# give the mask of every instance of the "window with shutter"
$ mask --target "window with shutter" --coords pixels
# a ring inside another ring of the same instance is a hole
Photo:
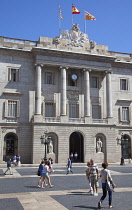
[[[20,101],[14,100],[6,100],[5,103],[5,117],[8,118],[16,118],[20,117]]]
[[[79,116],[79,108],[78,104],[69,104],[69,118],[78,118]]]
[[[99,88],[99,78],[94,76],[92,76],[91,79],[91,88]]]
[[[55,103],[45,103],[45,117],[55,117],[54,104]]]
[[[45,84],[49,84],[53,85],[53,73],[51,72],[46,72],[45,75]]]
[[[120,79],[120,90],[128,90],[128,79]]]
[[[17,82],[19,81],[19,69],[15,68],[8,68],[8,81]]]

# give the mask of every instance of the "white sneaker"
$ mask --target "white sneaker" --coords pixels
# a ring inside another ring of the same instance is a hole
[[[94,193],[94,196],[98,196],[98,193]]]

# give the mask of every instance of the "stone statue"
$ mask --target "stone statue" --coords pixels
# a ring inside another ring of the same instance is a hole
[[[96,144],[97,150],[97,152],[101,152],[103,144],[101,140],[99,139],[101,138],[99,138]]]
[[[48,146],[48,151],[51,155],[53,152],[53,141],[51,140]]]

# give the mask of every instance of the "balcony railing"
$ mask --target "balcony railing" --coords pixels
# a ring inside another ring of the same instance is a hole
[[[84,118],[69,118],[69,123],[85,123],[85,122]]]
[[[6,122],[11,123],[17,123],[18,121],[18,119],[16,118],[6,118]]]
[[[54,122],[55,123],[60,122],[60,118],[58,117],[45,117],[44,120],[44,122],[49,123],[53,123]]]
[[[108,119],[93,119],[93,124],[108,124]]]

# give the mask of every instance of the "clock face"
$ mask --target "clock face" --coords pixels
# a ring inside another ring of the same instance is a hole
[[[71,76],[72,80],[77,80],[77,76],[78,75],[74,74]]]

